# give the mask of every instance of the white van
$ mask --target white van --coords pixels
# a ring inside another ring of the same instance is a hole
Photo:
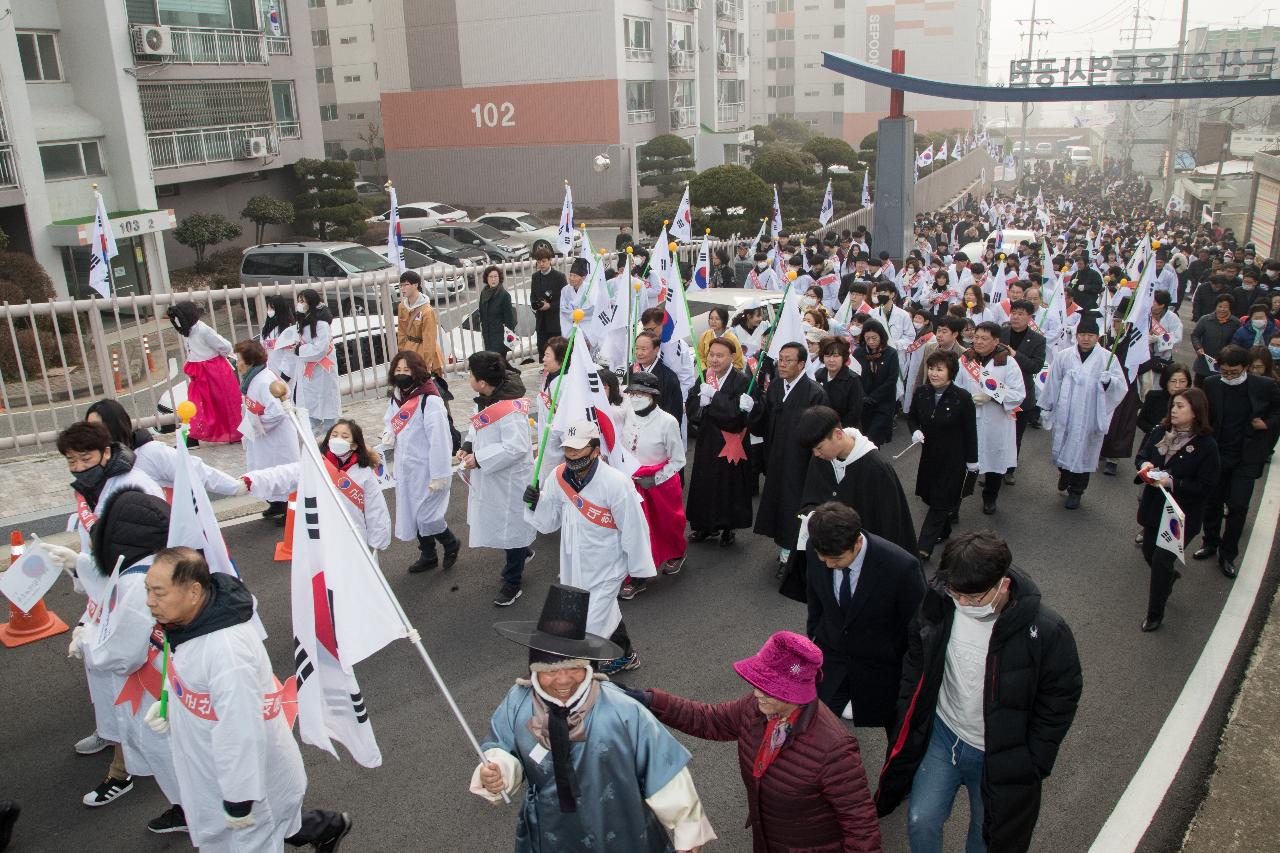
[[[1092,155],[1090,149],[1086,146],[1069,146],[1064,153],[1064,158],[1068,164],[1075,165],[1089,165],[1092,161]]]

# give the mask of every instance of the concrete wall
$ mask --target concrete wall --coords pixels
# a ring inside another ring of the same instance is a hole
[[[241,226],[244,232],[237,240],[215,246],[209,251],[222,251],[234,246],[243,248],[253,244],[255,226],[251,221],[240,218],[240,214],[249,198],[256,195],[268,195],[290,202],[297,193],[297,183],[291,168],[285,167],[261,172],[261,179],[242,179],[234,180],[218,179],[188,182],[178,186],[178,195],[161,197],[161,207],[172,208],[179,223],[191,213],[219,213]],[[179,269],[192,265],[195,260],[194,251],[174,240],[173,231],[164,231],[163,236],[165,251],[170,268]],[[280,240],[293,235],[295,231],[292,225],[269,226],[264,237],[265,241]]]

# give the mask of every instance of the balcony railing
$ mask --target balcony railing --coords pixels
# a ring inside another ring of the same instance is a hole
[[[697,122],[696,107],[690,106],[672,108],[670,112],[670,122],[672,129],[685,128],[695,126]]]
[[[726,72],[734,72],[741,66],[743,59],[741,55],[733,53],[721,52],[717,52],[717,67],[719,71]]]
[[[669,53],[669,67],[671,71],[688,72],[692,72],[694,68],[693,64],[694,60],[692,51],[672,49]]]
[[[627,118],[628,124],[638,124],[651,123],[656,120],[656,112],[652,109],[635,109],[627,111]]]
[[[743,103],[721,103],[717,105],[716,122],[717,130],[727,130],[739,128],[742,123],[741,117],[744,107]]]
[[[649,48],[642,48],[625,46],[625,58],[627,61],[648,62],[653,60],[653,51]]]
[[[11,146],[6,143],[0,146],[0,188],[15,187],[19,186],[15,157]]]
[[[743,19],[744,13],[742,7],[730,0],[716,0],[716,18],[730,21]]]
[[[671,11],[684,12],[690,12],[695,11],[700,4],[697,0],[666,0],[666,8]]]
[[[277,125],[273,123],[261,123],[148,133],[152,169],[159,169],[249,159],[246,155],[246,142],[253,137],[265,137],[268,154],[279,154],[279,138],[299,138],[298,123],[288,123]]]
[[[301,139],[302,136],[299,122],[277,122],[275,126],[280,138],[287,140]]]
[[[170,27],[173,53],[170,61],[181,64],[267,64],[269,60],[266,38],[262,32],[186,27]]]
[[[291,55],[291,39],[287,36],[268,36],[267,41],[268,55]]]

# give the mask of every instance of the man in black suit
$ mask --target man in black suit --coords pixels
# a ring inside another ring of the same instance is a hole
[[[1073,271],[1068,288],[1075,302],[1083,309],[1089,311],[1096,309],[1098,300],[1104,288],[1103,281],[1100,273],[1089,265],[1088,253],[1084,252],[1076,257],[1076,267]]]
[[[862,530],[858,512],[840,502],[828,502],[816,508],[808,520],[807,577],[807,633],[823,652],[823,677],[819,684],[819,697],[837,715],[851,702],[855,727],[883,726],[889,734],[894,723],[903,658],[907,650],[909,626],[925,594],[925,581],[919,560],[896,545]]]
[[[553,253],[545,247],[540,247],[534,252],[535,270],[531,278],[530,289],[530,303],[535,313],[535,325],[537,348],[537,358],[541,359],[546,347],[546,342],[552,337],[561,335],[559,309],[561,291],[568,282],[564,273],[552,268]]]
[[[1259,477],[1280,433],[1280,382],[1249,372],[1249,353],[1237,345],[1227,345],[1218,353],[1219,373],[1208,377],[1203,386],[1209,405],[1211,421],[1221,460],[1218,485],[1210,492],[1205,506],[1202,545],[1192,556],[1203,561],[1216,553],[1221,570],[1229,578],[1236,578],[1239,546],[1255,482]]]
[[[631,368],[632,372],[648,372],[657,377],[659,386],[658,405],[659,409],[670,414],[680,423],[684,416],[684,404],[678,378],[672,369],[662,362],[659,355],[660,339],[654,332],[643,331],[637,334],[635,342],[635,353],[636,361]]]
[[[1035,309],[1030,301],[1021,298],[1010,303],[1010,320],[1002,326],[1001,341],[1013,350],[1023,378],[1026,395],[1020,409],[1016,415],[1016,446],[1019,452],[1024,432],[1036,409],[1036,391],[1035,378],[1046,365],[1046,339],[1041,333],[1029,326]],[[1010,485],[1015,484],[1014,467],[1005,473],[1004,482]]]

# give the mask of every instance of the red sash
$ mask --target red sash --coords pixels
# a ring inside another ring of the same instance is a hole
[[[363,488],[354,481],[346,472],[339,469],[328,459],[324,459],[325,466],[330,478],[338,490],[362,512],[365,506],[365,494]]]
[[[243,396],[245,408],[252,414],[259,417],[263,415],[265,411],[265,406],[261,403],[253,399],[247,395]]]
[[[421,395],[418,395],[411,398],[404,404],[400,408],[392,418],[391,425],[394,434],[398,436],[402,430],[406,427],[410,420],[416,412],[420,405]]]
[[[76,512],[80,523],[86,532],[90,530],[97,519],[96,515],[91,509],[83,497],[79,492],[75,492],[76,504]]]
[[[980,279],[975,280],[973,284],[977,285],[980,290],[987,280],[990,274],[984,272]]]
[[[129,675],[115,701],[114,705],[130,704],[134,715],[138,713],[144,697],[148,695],[155,699],[160,699],[162,683],[161,673],[156,669],[154,662],[162,653],[164,633],[157,624],[151,633],[146,661],[136,671]]]
[[[590,522],[603,528],[616,530],[617,526],[610,511],[587,500],[569,485],[564,474],[565,465],[561,464],[556,470],[556,477],[562,489],[572,505]]]
[[[934,339],[935,335],[932,333],[927,333],[918,338],[909,345],[906,350],[906,354],[911,354],[928,342]]]
[[[1150,325],[1151,333],[1161,336],[1166,343],[1170,340],[1169,332],[1160,324],[1156,318],[1152,317],[1150,319]]]
[[[178,675],[171,655],[169,663],[169,680],[175,699],[192,714],[204,720],[214,722],[218,720],[210,694],[191,691]],[[287,725],[291,728],[297,712],[297,699],[296,676],[291,676],[283,684],[273,676],[277,689],[273,692],[264,695],[262,700],[263,720],[270,720],[284,712]]]
[[[330,356],[333,351],[332,343],[325,355],[317,362],[306,362],[304,370],[304,376],[309,379],[313,377],[314,371],[317,365],[326,371],[330,371],[334,368],[334,363]]]
[[[973,361],[965,357],[960,357],[960,364],[981,388],[982,383],[981,376],[981,363]]]
[[[833,273],[831,273],[818,279],[816,283],[819,286],[824,288],[838,282],[838,277]]]
[[[510,399],[497,402],[472,416],[471,421],[472,427],[478,431],[497,422],[511,413],[516,412],[523,414],[527,419],[529,410],[527,401],[523,399]]]

